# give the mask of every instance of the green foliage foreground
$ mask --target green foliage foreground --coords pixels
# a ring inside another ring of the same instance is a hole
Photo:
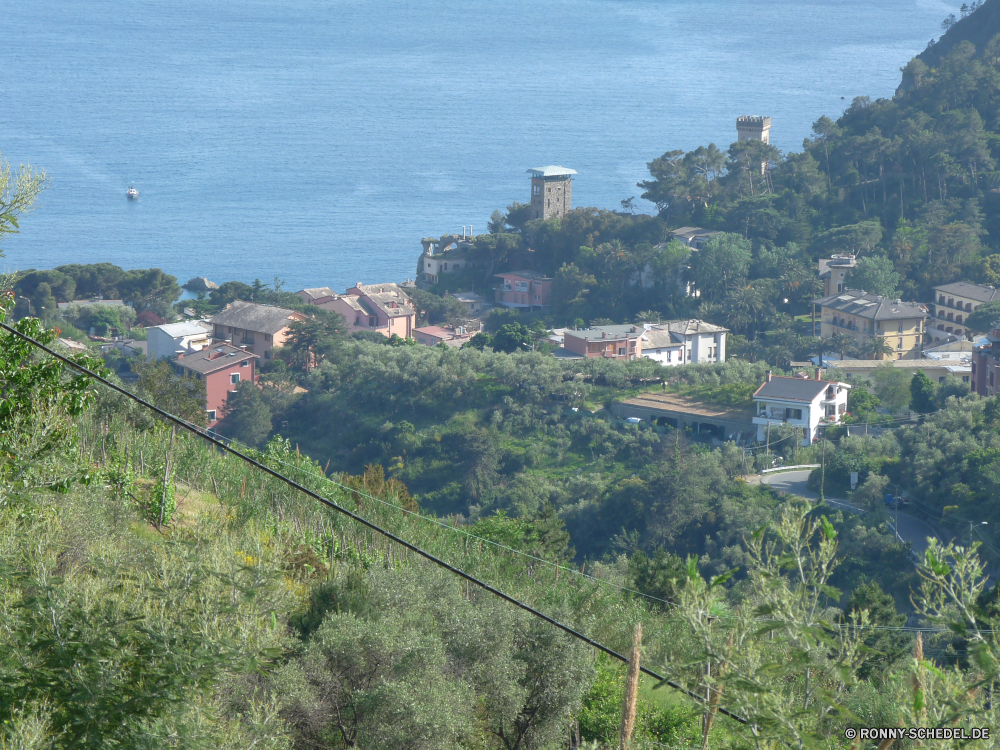
[[[288,748],[558,748],[578,737],[602,746],[614,744],[621,669],[572,639],[292,492],[288,486],[212,449],[196,438],[136,419],[132,406],[116,394],[99,391],[2,335],[0,373],[6,403],[46,403],[45,409],[19,410],[0,435],[0,746],[23,748],[123,747]],[[887,656],[869,620],[892,605],[870,585],[849,614],[837,608],[841,593],[833,588],[842,523],[793,500],[741,544],[742,572],[703,579],[694,556],[684,564],[659,554],[630,566],[624,556],[588,567],[590,578],[534,560],[399,509],[410,502],[401,485],[375,477],[332,483],[285,441],[273,440],[256,458],[619,651],[626,651],[635,624],[644,626],[644,662],[709,699],[706,705],[646,692],[639,704],[636,745],[701,746],[700,713],[714,745],[738,747],[848,747],[842,731],[860,723],[973,727],[994,723],[994,708],[982,695],[1000,676],[1000,624],[974,551],[932,545],[920,570],[919,612],[929,626],[929,654],[958,638],[964,658],[951,667],[919,651],[911,661],[897,642]],[[143,518],[143,502],[165,481],[175,485],[179,514],[158,530]],[[674,601],[654,603],[624,591],[635,573]],[[565,554],[565,539],[554,547],[532,536],[535,554]],[[749,726],[716,716],[719,705],[748,717]],[[492,524],[507,540],[520,538],[503,521]],[[49,336],[28,319],[18,324],[33,335]],[[58,432],[58,442],[35,439]]]

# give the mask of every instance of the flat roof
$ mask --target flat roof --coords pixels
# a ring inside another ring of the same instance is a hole
[[[551,278],[542,273],[531,270],[520,270],[518,271],[510,271],[498,273],[494,275],[499,278],[504,278],[508,276],[516,276],[530,280],[551,280]]]
[[[162,331],[172,338],[177,338],[186,336],[207,335],[211,332],[211,326],[208,324],[203,325],[197,321],[189,321],[172,324],[165,324],[151,327],[146,330],[158,329]]]
[[[627,336],[631,338],[639,338],[645,331],[639,326],[628,324],[623,325],[614,325],[594,327],[581,330],[565,330],[564,336],[570,336],[590,341],[623,339]]]
[[[543,167],[531,168],[526,171],[536,177],[549,177],[568,176],[577,174],[576,170],[554,165]]]
[[[620,403],[629,405],[693,415],[728,421],[751,423],[754,413],[751,408],[740,409],[729,406],[719,406],[672,393],[651,393],[642,393],[635,397],[621,401]]]

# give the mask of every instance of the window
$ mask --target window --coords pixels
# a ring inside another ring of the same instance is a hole
[[[272,338],[271,334],[264,334],[264,338],[265,342],[271,342]]]
[[[245,368],[249,366],[249,360],[245,360],[240,363],[240,368]]]
[[[238,384],[240,381],[240,374],[238,373],[231,373],[230,377],[231,379],[231,384]]]
[[[534,185],[533,186],[533,193],[536,197],[537,196],[541,195],[541,186],[537,184],[536,184]]]
[[[939,384],[941,384],[944,382],[945,378],[944,376],[940,376],[938,380]]]
[[[802,420],[802,410],[793,408],[785,408],[785,419],[791,419]]]
[[[269,350],[264,352],[264,357],[266,360],[270,360],[271,358],[271,351]]]
[[[534,295],[534,301],[538,301],[540,300],[540,296],[538,294]]]
[[[963,376],[962,381],[964,383],[968,383],[970,380],[970,376],[966,375],[967,376]]]
[[[217,417],[216,416],[216,410],[207,410],[207,415],[208,421],[215,421]]]
[[[897,349],[899,350],[903,349],[903,341],[905,341],[901,338],[899,339],[898,340]]]
[[[758,414],[762,416],[767,414],[766,413],[767,409],[766,403],[762,402],[761,401],[758,405]]]
[[[902,334],[904,329],[902,323],[901,322],[898,326],[897,331],[898,333]]]

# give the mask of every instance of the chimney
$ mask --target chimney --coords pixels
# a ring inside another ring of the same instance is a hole
[[[355,288],[359,288],[362,287],[362,282],[358,281],[359,282],[356,282]]]
[[[821,368],[817,367],[815,369],[815,378],[817,381],[821,380]]]
[[[767,369],[766,374],[766,382],[771,382],[772,378],[772,371]]]

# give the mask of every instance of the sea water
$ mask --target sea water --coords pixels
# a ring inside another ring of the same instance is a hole
[[[530,198],[526,168],[554,164],[576,169],[573,205],[620,209],[622,199],[640,195],[647,162],[666,151],[734,141],[737,115],[771,115],[771,142],[783,150],[799,149],[819,115],[838,116],[855,96],[890,97],[900,79],[899,69],[933,37],[959,0],[531,0],[133,0],[7,0],[0,58],[0,157],[46,170],[50,183],[17,234],[0,242],[7,270],[104,261],[128,268],[158,267],[182,279],[203,275],[215,281],[283,278],[286,289],[394,281],[414,276],[422,237],[484,230],[491,211]],[[141,192],[138,201],[125,200],[130,183]],[[652,205],[637,199],[638,210],[652,212]]]

